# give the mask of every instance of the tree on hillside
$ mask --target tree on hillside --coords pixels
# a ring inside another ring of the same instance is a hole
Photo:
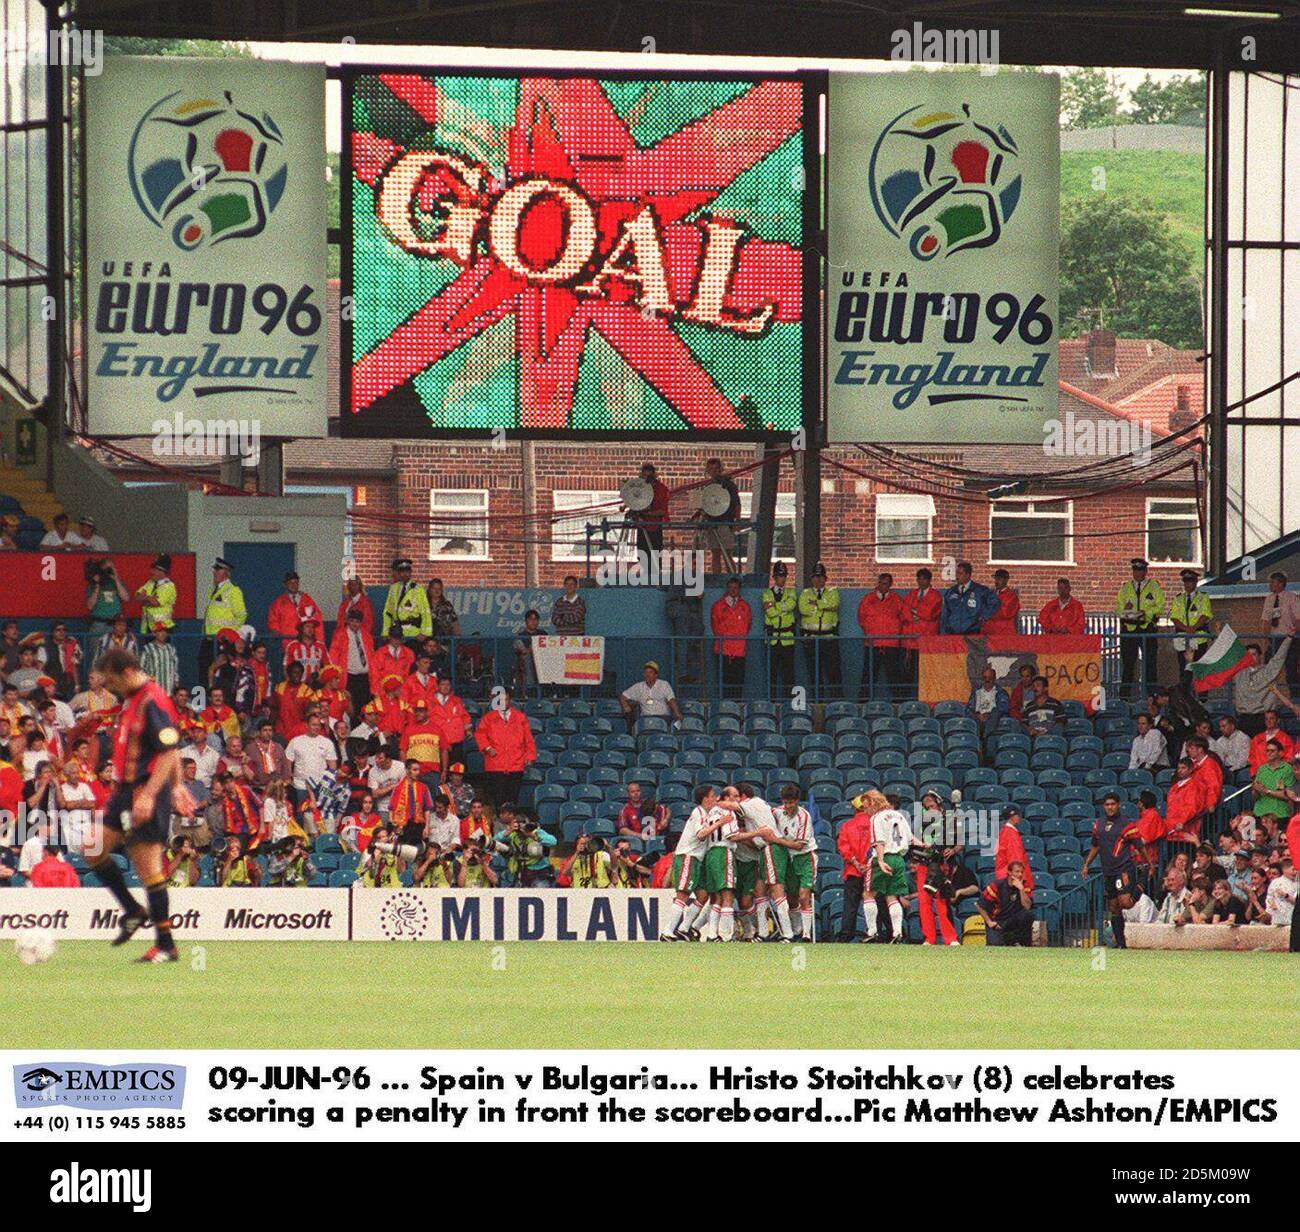
[[[1114,124],[1127,124],[1131,122],[1129,115],[1119,111],[1120,96],[1106,70],[1099,68],[1083,68],[1064,73],[1061,78],[1060,103],[1060,120],[1062,128],[1073,129],[1104,127]]]
[[[1185,124],[1204,127],[1206,120],[1206,84],[1203,74],[1178,75],[1165,82],[1157,82],[1147,73],[1141,83],[1131,91],[1132,119],[1135,124]]]
[[[1158,339],[1179,348],[1200,350],[1204,345],[1199,288],[1186,251],[1177,241],[1163,213],[1149,202],[1100,195],[1064,205],[1060,253],[1060,316],[1063,334],[1070,337],[1099,322],[1122,336]]]
[[[103,42],[107,54],[137,55],[180,56],[211,58],[249,58],[253,54],[245,44],[232,42],[188,39],[159,39],[124,36],[107,36]]]

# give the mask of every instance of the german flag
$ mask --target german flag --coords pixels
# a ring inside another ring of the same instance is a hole
[[[1082,703],[1089,714],[1101,704],[1101,639],[1099,635],[975,636],[950,635],[919,638],[919,700],[931,704],[942,701],[968,701],[972,690],[979,685],[984,667],[993,666],[1000,685],[1009,691],[1017,685],[1020,666],[1028,665],[1048,680],[1049,693],[1059,700],[1073,700]]]

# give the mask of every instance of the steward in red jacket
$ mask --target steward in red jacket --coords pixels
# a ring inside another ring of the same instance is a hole
[[[474,737],[484,757],[484,769],[489,773],[520,774],[537,756],[535,744],[529,721],[522,711],[509,705],[503,709],[490,708],[480,721]]]

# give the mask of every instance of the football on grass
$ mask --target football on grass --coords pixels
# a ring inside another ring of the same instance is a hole
[[[15,938],[15,949],[19,959],[24,965],[33,965],[49,961],[56,951],[57,943],[52,932],[47,929],[33,928],[25,930]]]

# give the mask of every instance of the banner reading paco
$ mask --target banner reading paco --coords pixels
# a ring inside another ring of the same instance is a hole
[[[247,60],[112,56],[101,76],[86,76],[89,426],[98,435],[151,435],[158,455],[185,453],[189,440],[234,433],[239,440],[325,435],[327,408],[325,281],[327,262],[323,66]]]
[[[1101,636],[1086,635],[1047,635],[973,636],[945,635],[919,638],[919,700],[931,705],[943,701],[967,702],[973,689],[980,684],[984,667],[994,668],[998,685],[1010,692],[1018,682],[1020,667],[1027,665],[1047,679],[1049,695],[1060,701],[1079,701],[1090,714],[1101,696]]]
[[[1044,420],[1056,417],[1059,229],[1059,80],[1055,75],[912,71],[875,74],[831,73],[829,94],[828,283],[828,431],[831,442],[1042,443]]]

